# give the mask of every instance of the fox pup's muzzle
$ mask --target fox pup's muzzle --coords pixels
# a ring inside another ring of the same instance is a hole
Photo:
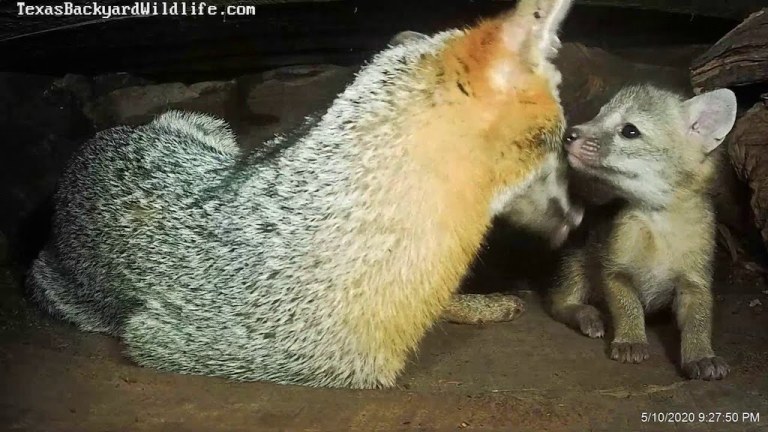
[[[564,141],[564,147],[566,151],[569,164],[574,168],[579,169],[592,166],[593,167],[599,164],[600,158],[599,152],[600,148],[599,144],[594,140],[589,138],[579,127],[572,127],[566,133]]]

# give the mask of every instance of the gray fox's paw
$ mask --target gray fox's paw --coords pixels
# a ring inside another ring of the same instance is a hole
[[[496,293],[492,294],[458,294],[454,296],[449,305],[445,310],[443,314],[443,319],[449,322],[461,324],[476,324],[511,321],[519,317],[525,310],[525,303],[518,296],[507,294]]]

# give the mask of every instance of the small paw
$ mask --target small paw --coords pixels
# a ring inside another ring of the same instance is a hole
[[[624,363],[639,363],[649,358],[649,349],[647,343],[611,342],[611,359]]]
[[[577,312],[576,317],[581,332],[591,338],[602,338],[605,334],[603,321],[598,310],[591,306],[586,306]]]
[[[719,380],[724,378],[730,373],[730,367],[722,358],[715,356],[687,362],[683,364],[683,370],[686,376],[690,379],[700,379],[708,381],[713,380]]]

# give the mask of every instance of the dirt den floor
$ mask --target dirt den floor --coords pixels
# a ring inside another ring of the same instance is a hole
[[[530,291],[521,292],[528,310],[514,322],[481,326],[438,324],[426,338],[399,381],[400,389],[372,391],[314,389],[259,383],[236,383],[214,378],[174,375],[137,367],[122,357],[119,341],[99,335],[82,333],[65,324],[48,319],[20,298],[20,272],[0,267],[0,430],[57,432],[76,431],[320,431],[466,430],[533,431],[768,431],[768,289],[761,275],[725,261],[718,275],[714,348],[732,366],[732,375],[722,382],[693,382],[684,380],[677,369],[678,336],[673,319],[663,315],[648,325],[652,358],[639,365],[622,365],[607,358],[607,340],[591,340],[550,319],[540,307],[540,296]],[[230,93],[246,89],[246,101],[252,112],[239,110],[241,122],[264,125],[240,131],[241,140],[257,142],[329,100],[349,77],[349,71],[330,70],[309,78],[273,73],[232,83],[209,84],[189,87],[170,85],[118,90],[87,106],[86,112],[99,129],[118,123],[142,122],[160,107],[157,101],[180,101],[177,107],[219,112],[228,118]],[[511,258],[500,256],[485,261],[487,265],[472,282],[482,290],[504,290],[514,287]],[[581,112],[594,91],[613,85],[608,72],[605,79],[574,83],[566,101],[574,101],[574,112]],[[567,63],[578,69],[584,63],[594,71],[601,53],[574,47]],[[643,414],[678,414],[679,423],[642,422]],[[646,70],[627,67],[610,58],[601,63],[622,71]],[[80,90],[81,79],[72,76],[59,84]],[[30,105],[21,119],[38,114],[44,105]],[[36,179],[44,175],[19,162],[18,178],[31,169]],[[538,267],[539,261],[529,255],[521,261],[528,267]],[[41,128],[23,127],[22,132],[30,134]],[[23,147],[37,145],[33,136]],[[670,75],[654,69],[652,75]],[[52,105],[57,119],[60,106]],[[599,107],[596,98],[590,109]],[[17,100],[31,100],[27,94]]]
[[[740,270],[741,276],[730,273],[720,277],[716,290],[731,293],[717,296],[714,348],[732,366],[732,375],[722,382],[693,382],[682,379],[677,368],[677,331],[671,318],[662,316],[648,326],[652,358],[639,365],[623,365],[606,358],[607,340],[590,340],[551,320],[542,309],[538,294],[521,292],[529,310],[514,322],[482,326],[438,325],[427,337],[399,382],[399,390],[363,391],[316,389],[258,383],[236,383],[214,378],[174,375],[136,367],[121,356],[121,344],[112,338],[80,332],[67,325],[42,316],[20,300],[4,305],[0,333],[0,380],[4,390],[0,396],[0,425],[11,431],[189,431],[348,430],[371,431],[414,430],[615,431],[768,431],[768,313],[755,300],[768,306],[767,288],[751,273]],[[664,424],[641,421],[643,413],[689,413],[692,423]],[[19,281],[10,270],[3,272],[5,290]],[[701,415],[713,423],[698,422]]]

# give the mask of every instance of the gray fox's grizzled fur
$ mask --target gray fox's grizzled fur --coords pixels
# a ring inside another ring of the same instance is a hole
[[[318,386],[376,387],[393,385],[408,356],[451,299],[483,239],[493,216],[533,190],[544,195],[539,219],[525,218],[532,228],[561,235],[571,210],[564,181],[565,160],[559,145],[564,122],[557,92],[560,77],[550,60],[559,46],[556,33],[571,1],[522,0],[515,11],[465,30],[452,30],[394,45],[375,56],[324,114],[289,136],[278,136],[252,154],[241,154],[226,123],[198,113],[167,112],[141,128],[120,127],[101,132],[76,154],[64,174],[56,196],[52,238],[33,265],[27,281],[36,300],[50,312],[87,330],[107,333],[124,339],[128,355],[141,365],[177,372]]]

